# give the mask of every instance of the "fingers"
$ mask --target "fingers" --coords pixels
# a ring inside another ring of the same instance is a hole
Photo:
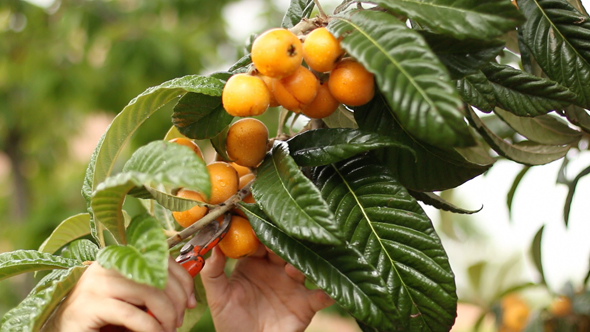
[[[228,291],[229,283],[224,271],[226,258],[220,248],[217,246],[213,248],[211,256],[207,260],[200,274],[203,284],[207,291],[207,298],[209,302],[224,298],[224,294]]]
[[[98,311],[94,313],[101,319],[101,326],[113,325],[118,326],[122,326],[132,331],[158,332],[162,332],[164,328],[156,319],[137,307],[131,304],[125,302],[112,299],[106,299],[98,307]],[[171,329],[165,329],[165,331],[175,331]]]
[[[179,283],[181,287],[185,292],[187,296],[186,307],[190,308],[194,308],[197,304],[195,299],[193,278],[190,275],[181,265],[174,261],[174,259],[170,258],[169,265],[169,275],[171,279],[173,279]]]
[[[271,250],[267,248],[266,248],[268,255],[268,259],[272,264],[281,265],[285,265],[286,263],[284,260],[277,255]]]
[[[305,275],[300,271],[290,264],[286,264],[285,267],[285,273],[290,277],[295,280],[295,281],[303,284],[305,281]]]
[[[312,291],[310,292],[312,292],[309,296],[308,298],[309,304],[313,311],[316,312],[326,308],[330,306],[336,302],[326,294],[323,290],[317,289]]]

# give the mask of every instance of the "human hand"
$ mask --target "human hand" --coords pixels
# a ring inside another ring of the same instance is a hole
[[[172,332],[182,324],[185,309],[196,307],[192,277],[170,257],[168,271],[168,281],[164,290],[137,283],[124,277],[118,271],[106,269],[95,262],[87,269],[74,288],[44,327],[42,331],[63,332],[67,331],[90,332],[99,332],[101,327],[111,325],[122,326],[132,331],[153,332]],[[152,312],[154,316],[150,316],[142,307],[147,308]]]
[[[239,260],[229,280],[224,273],[225,257],[219,248],[215,247],[210,257],[201,272],[201,278],[207,294],[207,299],[217,332],[238,331],[262,331],[266,332],[277,331],[285,332],[294,331],[304,331],[317,311],[327,307],[335,302],[323,290],[309,290],[304,285],[305,278],[302,273],[260,244],[255,254]]]

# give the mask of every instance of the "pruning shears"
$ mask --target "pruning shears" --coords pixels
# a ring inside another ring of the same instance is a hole
[[[205,263],[204,259],[204,255],[216,246],[226,235],[231,222],[231,216],[227,213],[221,223],[213,221],[207,225],[180,249],[180,254],[176,259],[177,262],[187,270],[192,277],[195,277],[202,269]]]
[[[222,222],[221,223],[214,221],[209,223],[202,229],[180,249],[180,255],[175,259],[182,267],[186,269],[193,278],[201,271],[205,263],[204,255],[211,250],[224,238],[228,231],[231,221],[231,215],[226,214]],[[126,329],[122,327],[109,325],[101,328],[100,332],[118,332],[126,331]],[[153,314],[149,311],[147,312],[153,316]]]

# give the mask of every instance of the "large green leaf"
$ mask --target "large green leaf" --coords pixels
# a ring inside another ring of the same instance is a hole
[[[496,107],[494,111],[500,118],[521,135],[532,141],[543,144],[555,145],[568,144],[574,144],[582,138],[582,133],[569,127],[567,123],[559,118],[549,115],[543,115],[535,117],[521,117]]]
[[[316,187],[301,171],[289,153],[288,145],[283,142],[277,142],[271,151],[271,155],[265,159],[258,169],[256,180],[252,187],[252,193],[255,200],[276,225],[288,234],[302,240],[327,244],[340,244],[343,230],[337,227],[334,220],[334,216],[325,203]]]
[[[583,130],[588,133],[590,133],[590,116],[588,113],[588,111],[580,107],[572,105],[564,109],[564,113],[568,120],[572,123],[578,126]]]
[[[100,265],[108,269],[116,269],[124,276],[137,282],[163,289],[166,285],[168,264],[168,247],[166,243],[166,237],[163,232],[158,221],[152,217],[147,215],[140,215],[133,219],[127,231],[128,245],[112,245],[102,249],[97,256],[97,260]]]
[[[490,130],[485,124],[477,115],[473,110],[469,109],[469,114],[468,118],[473,127],[481,134],[484,139],[490,146],[495,151],[500,155],[506,158],[522,164],[532,166],[545,164],[559,159],[563,157],[571,147],[571,145],[548,145],[540,144],[530,141],[526,141],[518,142],[513,144],[503,139]]]
[[[491,83],[497,103],[500,107],[513,113],[519,116],[537,116],[542,115],[554,110],[559,110],[569,105],[575,101],[576,95],[556,82],[544,79],[511,67],[495,63],[491,63],[481,69],[484,74]]]
[[[109,177],[97,187],[92,199],[91,206],[96,220],[104,225],[112,234],[118,243],[125,243],[125,226],[122,205],[126,196],[131,190],[144,187],[148,188],[163,185],[173,188],[183,187],[202,192],[207,198],[210,193],[210,179],[204,163],[191,149],[177,144],[160,141],[155,141],[137,150],[125,165],[122,173]],[[189,208],[195,204],[186,201],[184,207]],[[157,200],[161,195],[153,195]],[[168,202],[176,198],[165,200]],[[186,202],[192,204],[187,206]],[[187,200],[177,199],[181,201]]]
[[[10,252],[0,253],[0,280],[2,280],[19,274],[36,271],[56,269],[67,269],[81,264],[81,261],[77,260],[40,252],[33,250],[17,250]]]
[[[567,87],[578,95],[576,104],[585,108],[590,108],[590,86],[588,82],[590,75],[590,18],[579,12],[572,6],[565,1],[559,0],[518,0],[518,6],[527,19],[522,28],[524,42],[548,77]]]
[[[289,29],[291,28],[301,21],[302,18],[308,18],[311,14],[314,8],[314,0],[291,0],[290,6],[285,14],[282,21],[281,27]]]
[[[221,96],[213,96],[197,93],[186,93],[178,102],[174,108],[172,118],[172,122],[179,130],[184,135],[190,138],[197,139],[209,139],[214,137],[232,122],[233,116],[229,115],[222,106]]]
[[[27,332],[39,331],[49,316],[61,301],[76,284],[85,270],[86,266],[78,266],[63,270],[54,271],[44,278],[18,306],[6,313],[2,319],[0,332],[12,332],[14,331]]]
[[[404,24],[388,13],[376,11],[355,11],[348,15],[335,18],[327,25],[333,34],[344,37],[341,43],[342,47],[375,75],[378,87],[383,93],[393,112],[405,130],[415,137],[432,145],[443,147],[470,146],[475,143],[463,118],[462,104],[446,70],[418,32],[407,28]]]
[[[412,150],[403,144],[393,141],[391,137],[382,135],[372,132],[354,129],[342,128],[334,128],[330,129],[322,129],[310,130],[297,135],[287,141],[290,153],[297,164],[301,166],[316,166],[325,165],[349,158],[359,153],[380,148],[389,147],[394,147],[402,149]]]
[[[509,1],[501,0],[489,0],[485,1],[479,0],[379,0],[378,4],[395,12],[404,15],[436,32],[451,35],[458,39],[489,39],[498,37],[515,28],[523,21],[522,16]]]
[[[97,245],[91,241],[86,239],[81,239],[72,242],[61,252],[61,256],[67,258],[78,260],[84,262],[91,262],[96,260],[96,256],[99,249]]]
[[[496,161],[487,155],[487,151],[478,146],[459,150],[438,148],[420,141],[409,135],[403,129],[388,111],[388,105],[378,96],[369,103],[363,106],[355,108],[354,115],[361,129],[373,131],[383,135],[387,135],[415,150],[416,156],[404,149],[388,148],[376,151],[379,157],[396,176],[405,187],[418,191],[435,191],[453,188],[485,172]]]
[[[360,252],[349,244],[343,244],[336,246],[318,244],[296,239],[288,235],[269,221],[263,211],[259,209],[253,204],[243,208],[249,219],[252,226],[261,242],[278,255],[304,273],[309,280],[322,289],[351,314],[356,318],[383,331],[395,331],[399,316],[395,311],[395,307],[391,298],[384,280],[376,271],[376,267],[371,265]]]
[[[466,76],[455,83],[460,96],[465,103],[472,105],[484,112],[488,113],[492,111],[496,104],[496,99],[492,85],[484,74],[480,70],[477,73]]]
[[[361,157],[333,165],[316,168],[311,176],[336,217],[338,225],[346,231],[345,240],[361,252],[368,262],[387,283],[389,296],[391,296],[401,317],[405,331],[449,331],[455,321],[457,305],[457,299],[454,275],[449,264],[447,256],[430,220],[420,206],[386,168],[376,163],[373,158]]]
[[[425,30],[419,30],[432,50],[449,71],[452,79],[459,79],[467,75],[477,74],[479,69],[495,59],[504,47],[505,42],[501,39],[481,40],[459,40],[447,35],[433,33]]]
[[[38,250],[41,252],[53,253],[66,244],[80,237],[90,234],[90,217],[88,213],[84,213],[69,217],[63,221],[55,228],[51,234],[41,245]]]
[[[358,125],[354,119],[354,114],[349,110],[341,104],[336,111],[329,116],[322,119],[325,125],[331,128],[348,128],[357,129]]]
[[[91,197],[97,185],[111,175],[117,157],[130,137],[139,127],[145,121],[156,111],[169,102],[189,92],[193,92],[213,96],[220,96],[225,82],[219,78],[196,75],[190,75],[168,81],[159,85],[148,89],[132,100],[115,118],[97,145],[87,169],[82,192],[89,205]]]

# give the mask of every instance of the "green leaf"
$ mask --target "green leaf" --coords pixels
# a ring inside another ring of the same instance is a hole
[[[165,208],[161,205],[152,199],[142,199],[141,202],[143,206],[149,214],[153,216],[155,219],[159,221],[161,225],[164,229],[172,231],[177,229],[177,224],[176,224],[171,211]]]
[[[340,105],[336,111],[329,116],[322,119],[323,122],[330,128],[348,128],[357,129],[358,125],[355,120],[352,112],[342,105]]]
[[[156,141],[138,149],[124,166],[123,172],[108,178],[98,186],[92,200],[91,207],[94,212],[96,221],[102,223],[112,234],[118,243],[125,243],[125,228],[122,205],[127,194],[134,189],[144,187],[155,187],[161,185],[166,185],[172,188],[187,188],[201,192],[208,198],[210,191],[210,179],[204,163],[191,149],[177,144],[160,141]]]
[[[18,306],[6,313],[2,319],[0,331],[5,332],[20,331],[24,332],[29,331],[39,331],[42,326],[62,300],[76,284],[84,272],[86,268],[85,266],[78,266],[63,270],[55,271],[42,280]]]
[[[497,115],[512,128],[521,135],[532,141],[543,144],[554,145],[570,144],[575,145],[582,137],[582,133],[569,127],[566,122],[554,116],[548,115],[543,115],[535,117],[520,117],[497,107],[493,112]]]
[[[304,18],[308,18],[311,14],[314,8],[314,4],[313,0],[291,0],[290,6],[285,14],[282,21],[281,27],[289,29],[296,25],[298,23]]]
[[[465,103],[472,105],[484,112],[489,113],[494,109],[496,103],[496,99],[492,85],[484,74],[480,70],[475,74],[466,76],[455,83],[460,96]]]
[[[446,70],[418,32],[407,28],[404,24],[388,13],[373,11],[355,11],[347,17],[343,16],[332,19],[328,27],[335,36],[345,36],[340,45],[375,75],[377,84],[402,127],[413,136],[432,145],[443,147],[470,146],[474,144],[474,140],[463,118],[461,102]]]
[[[373,158],[361,157],[339,163],[313,169],[312,178],[336,217],[337,225],[345,231],[345,240],[361,252],[368,262],[385,281],[388,287],[387,295],[391,297],[401,317],[404,331],[449,331],[453,325],[456,317],[457,299],[454,275],[449,264],[447,256],[430,220],[420,206],[386,168],[376,163]]]
[[[214,137],[232,122],[233,116],[229,115],[222,106],[221,96],[213,96],[197,93],[186,93],[178,102],[174,108],[172,116],[172,122],[178,129],[181,133],[187,137],[195,139],[209,139]]]
[[[572,105],[564,109],[565,115],[570,122],[578,126],[587,133],[590,133],[590,116],[587,111],[582,108],[577,106]]]
[[[481,292],[480,291],[480,290],[483,272],[488,262],[484,261],[480,261],[468,267],[467,271],[468,273],[470,283],[472,287],[476,294]]]
[[[413,153],[411,149],[403,144],[393,141],[391,137],[382,135],[372,132],[354,129],[342,128],[334,128],[330,129],[319,129],[306,131],[293,137],[287,141],[291,155],[297,164],[301,166],[316,166],[325,165],[343,160],[351,157],[359,153],[380,148],[389,147],[394,147],[408,150]]]
[[[213,96],[220,96],[225,82],[213,77],[190,75],[171,80],[154,87],[148,89],[132,100],[115,118],[97,145],[87,169],[82,192],[89,205],[91,196],[98,185],[111,175],[117,157],[130,137],[139,127],[145,121],[156,111],[169,102],[189,92],[193,92]]]
[[[208,204],[203,202],[202,202],[180,197],[174,195],[159,191],[149,187],[145,187],[145,190],[150,194],[149,197],[155,200],[158,204],[167,209],[171,211],[184,211],[189,209],[197,205],[200,206],[212,206]]]
[[[512,204],[514,196],[519,185],[522,180],[531,167],[525,165],[519,172],[516,176],[507,194],[507,206],[509,213],[509,215],[511,215],[512,209]]]
[[[390,296],[383,296],[389,292],[384,280],[375,271],[375,267],[370,265],[360,252],[347,243],[336,246],[316,244],[296,239],[288,235],[269,221],[264,213],[253,204],[243,204],[242,206],[252,226],[261,242],[278,255],[304,273],[309,280],[324,291],[353,316],[369,325],[378,327],[382,330],[388,331],[395,330],[395,322],[399,319]]]
[[[495,59],[504,47],[505,43],[502,39],[480,40],[469,39],[467,40],[459,40],[447,35],[433,33],[425,30],[418,30],[424,38],[432,50],[449,71],[452,79],[456,80],[479,72],[479,69]]]
[[[271,155],[265,159],[258,169],[256,180],[251,188],[254,199],[275,224],[288,234],[298,239],[326,244],[340,244],[343,230],[335,225],[334,216],[325,203],[316,187],[300,170],[295,162],[289,154],[287,143],[277,141],[271,151]]]
[[[67,269],[81,264],[81,261],[62,257],[46,253],[39,252],[35,250],[16,250],[16,251],[0,253],[0,280],[6,279],[19,274],[36,271],[56,269]]]
[[[493,133],[477,115],[474,111],[470,109],[468,118],[473,127],[479,132],[487,143],[500,155],[506,158],[522,164],[531,166],[538,165],[542,165],[559,159],[563,157],[571,147],[570,145],[544,145],[529,141],[523,141],[512,144]]]
[[[97,245],[91,241],[86,239],[82,239],[71,242],[61,253],[61,256],[67,258],[78,260],[84,262],[88,262],[95,261],[99,249]]]
[[[124,276],[136,282],[146,284],[160,289],[164,289],[167,280],[168,258],[168,247],[166,243],[166,238],[157,220],[148,215],[140,215],[133,219],[127,231],[128,245],[112,245],[102,249],[97,256],[98,263],[105,268],[117,270]]]
[[[210,140],[211,143],[215,150],[224,160],[228,161],[232,161],[232,160],[227,153],[226,148],[227,134],[229,130],[229,126],[226,126],[219,134]]]
[[[565,1],[555,0],[519,0],[518,4],[527,21],[522,25],[523,40],[540,66],[550,79],[554,80],[567,87],[577,95],[576,105],[586,108],[590,108],[590,86],[588,82],[590,75],[590,19],[585,15],[579,12]]]
[[[531,244],[531,253],[535,267],[539,273],[541,277],[541,283],[545,285],[546,281],[542,261],[542,238],[545,225],[543,225],[538,231],[535,236]]]
[[[392,137],[394,141],[407,145],[415,151],[415,156],[404,149],[388,148],[377,151],[377,155],[388,168],[405,187],[417,191],[435,191],[453,188],[483,173],[492,166],[495,160],[487,155],[487,151],[478,146],[459,150],[438,148],[418,140],[407,133],[392,116],[388,110],[388,105],[381,99],[375,98],[364,106],[354,108],[354,114],[360,129],[373,131],[380,134]]]
[[[252,63],[251,59],[251,55],[252,54],[248,53],[243,56],[234,64],[228,69],[229,72],[234,73],[242,73],[247,72],[250,64]]]
[[[494,63],[491,63],[481,69],[484,74],[491,83],[497,103],[500,107],[511,112],[516,115],[521,116],[537,116],[542,115],[554,110],[559,110],[575,101],[575,94],[570,91],[556,82],[544,79],[511,67]]]
[[[578,174],[576,176],[568,185],[568,192],[564,205],[564,221],[566,226],[568,226],[572,200],[578,183],[581,178],[589,174],[590,174],[590,167],[587,167]]]
[[[53,253],[66,244],[80,237],[90,234],[90,217],[88,213],[84,213],[69,217],[63,221],[55,228],[51,234],[41,245],[38,250],[40,252]]]
[[[422,25],[436,32],[453,36],[458,39],[489,39],[498,37],[515,28],[523,21],[523,17],[509,1],[501,0],[490,0],[486,1],[476,0],[382,0],[377,2],[381,6],[408,17]]]
[[[484,206],[477,210],[467,210],[456,206],[446,200],[440,196],[434,193],[430,192],[423,192],[408,190],[409,194],[416,199],[421,201],[425,204],[429,205],[441,210],[455,213],[464,214],[473,214],[479,212]]]

